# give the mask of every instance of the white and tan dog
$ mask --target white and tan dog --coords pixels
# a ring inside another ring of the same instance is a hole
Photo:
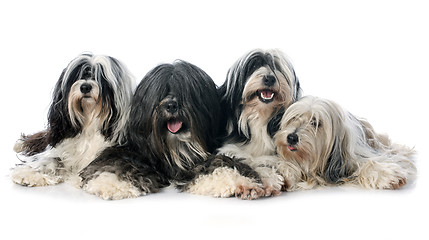
[[[288,108],[282,118],[279,130],[274,137],[278,153],[282,159],[279,163],[278,171],[286,180],[286,190],[291,191],[302,189],[310,189],[318,185],[327,185],[349,183],[367,188],[384,189],[396,189],[402,186],[416,174],[416,168],[413,162],[412,157],[415,151],[407,147],[391,143],[387,136],[376,133],[373,128],[366,120],[358,118],[348,112],[332,101],[310,96],[306,96],[293,104]]]

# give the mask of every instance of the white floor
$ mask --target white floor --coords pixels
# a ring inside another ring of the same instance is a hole
[[[150,236],[159,236],[177,239],[185,238],[196,239],[242,238],[266,238],[270,237],[293,238],[317,238],[326,239],[330,238],[365,239],[424,239],[427,235],[427,191],[422,184],[397,191],[367,191],[356,189],[335,188],[289,193],[284,193],[279,197],[250,201],[246,201],[233,198],[221,199],[179,193],[174,189],[170,188],[160,193],[139,198],[117,201],[105,201],[65,184],[59,186],[39,188],[28,188],[15,185],[2,178],[3,197],[1,207],[3,227],[1,235],[12,236],[16,239],[56,239],[60,236],[65,239],[93,238],[98,239],[132,238]]]
[[[150,3],[132,3],[127,0],[116,3],[75,0],[71,2],[21,1],[0,4],[2,31],[0,47],[0,107],[1,111],[0,164],[0,239],[7,239],[225,239],[428,239],[429,193],[428,97],[429,63],[428,9],[426,4],[415,1],[360,1],[353,3],[342,1],[281,1],[251,1],[203,4],[198,1],[154,1]],[[379,132],[389,133],[394,142],[416,147],[419,176],[415,184],[398,191],[369,191],[358,189],[333,188],[283,194],[277,197],[252,201],[243,201],[235,198],[217,199],[180,193],[170,188],[160,193],[138,198],[118,201],[104,201],[66,184],[40,188],[28,188],[15,185],[8,179],[9,169],[19,162],[11,148],[21,132],[31,133],[42,129],[46,123],[46,116],[52,90],[62,70],[70,60],[83,51],[111,55],[123,61],[139,82],[145,73],[158,64],[181,58],[197,65],[206,71],[218,85],[223,83],[228,67],[245,52],[257,47],[282,49],[291,58],[305,94],[311,94],[335,100],[354,114],[367,118]]]

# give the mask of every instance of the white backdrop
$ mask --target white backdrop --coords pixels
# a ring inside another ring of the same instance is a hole
[[[429,7],[422,1],[240,1],[224,3],[217,1],[206,3],[202,1],[154,1],[148,4],[141,1],[49,1],[33,1],[0,2],[0,29],[1,115],[0,207],[1,239],[30,239],[131,238],[179,238],[219,239],[230,238],[322,239],[335,238],[360,239],[427,239],[428,193],[428,169],[427,91],[429,56]],[[86,51],[113,56],[124,62],[139,82],[146,72],[160,63],[181,59],[191,62],[205,70],[219,85],[223,83],[228,69],[234,61],[253,48],[280,48],[291,58],[305,95],[316,95],[334,100],[355,114],[367,118],[379,132],[389,133],[393,141],[416,147],[419,178],[415,183],[400,191],[372,191],[337,188],[283,194],[279,197],[252,201],[242,201],[234,198],[218,199],[179,193],[173,189],[135,199],[116,201],[104,201],[66,184],[41,188],[27,188],[14,185],[9,179],[9,169],[20,161],[11,148],[21,132],[31,133],[44,128],[52,90],[63,68],[80,53]]]

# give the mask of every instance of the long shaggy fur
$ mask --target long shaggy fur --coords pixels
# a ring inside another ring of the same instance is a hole
[[[399,188],[415,175],[416,169],[412,159],[414,151],[407,147],[391,143],[387,136],[376,133],[373,128],[366,120],[358,118],[348,112],[332,101],[310,96],[306,96],[289,107],[282,118],[279,130],[275,136],[275,143],[282,160],[279,164],[279,171],[286,180],[286,188],[290,191],[301,189],[310,189],[317,185],[330,185],[348,183],[359,185],[366,188],[389,189]]]
[[[188,170],[197,163],[206,159],[208,154],[216,148],[219,128],[220,108],[214,82],[207,74],[196,66],[183,61],[178,61],[173,64],[160,65],[147,74],[139,86],[136,92],[132,109],[132,116],[130,120],[130,128],[138,131],[130,134],[130,141],[138,147],[145,145],[143,141],[147,141],[155,159],[154,164],[159,166],[169,178],[180,180],[186,177]],[[168,129],[173,126],[180,129]]]
[[[128,117],[134,83],[132,77],[124,65],[112,57],[88,54],[81,54],[67,65],[54,87],[53,98],[49,111],[47,129],[32,135],[23,135],[13,149],[24,157],[24,163],[14,168],[11,175],[13,181],[19,184],[29,186],[38,186],[55,184],[63,181],[86,167],[103,149],[116,143],[120,144],[124,143],[126,121]]]
[[[224,113],[223,122],[225,126],[224,139],[225,144],[218,150],[218,154],[227,156],[236,159],[236,164],[246,164],[256,171],[261,179],[255,182],[252,176],[243,176],[248,178],[248,186],[254,186],[257,194],[248,196],[243,198],[250,199],[257,198],[263,195],[267,196],[279,194],[283,183],[283,178],[275,172],[275,167],[278,160],[275,153],[275,149],[272,137],[276,130],[277,122],[276,116],[300,97],[300,85],[292,65],[286,56],[278,50],[272,49],[266,50],[256,49],[243,56],[229,69],[225,83],[219,89],[221,100],[221,106]],[[236,189],[238,182],[232,182],[223,188]],[[230,171],[224,171],[226,179],[232,177]],[[214,193],[215,196],[224,195],[222,192]],[[230,164],[230,168],[238,168]],[[259,188],[264,188],[264,191],[259,191]]]
[[[172,183],[183,186],[195,177],[195,173],[211,154],[218,147],[217,136],[218,138],[221,112],[215,85],[212,79],[201,69],[187,62],[178,60],[172,64],[161,64],[148,72],[137,88],[133,100],[129,121],[128,136],[128,143],[123,147],[112,147],[103,152],[86,170],[80,173],[84,183],[83,188],[106,199],[117,199],[143,195],[147,193],[156,192]],[[104,172],[114,173],[121,182],[129,183],[136,188],[127,192],[133,192],[138,188],[138,194],[125,194],[121,196],[113,196],[104,186],[90,189],[93,181],[97,181],[97,176],[101,176]]]

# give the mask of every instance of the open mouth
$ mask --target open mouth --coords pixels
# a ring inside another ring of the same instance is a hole
[[[81,98],[84,99],[96,99],[97,97],[96,95],[89,92],[90,93],[82,93]]]
[[[181,127],[182,129],[183,122],[175,118],[168,120],[167,124],[167,128],[171,133],[175,134],[180,131]]]
[[[294,152],[298,150],[297,149],[295,146],[289,145],[287,147],[290,151]]]
[[[261,101],[265,103],[269,103],[273,101],[274,100],[275,92],[269,89],[262,89],[264,90],[259,90],[258,89],[257,94],[260,100]]]

